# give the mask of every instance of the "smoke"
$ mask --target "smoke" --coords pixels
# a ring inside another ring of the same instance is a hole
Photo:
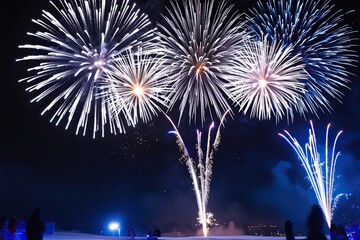
[[[260,214],[264,214],[258,219],[262,219],[264,223],[276,223],[280,225],[287,219],[291,219],[296,225],[304,225],[307,215],[312,203],[316,203],[316,199],[314,194],[310,188],[307,189],[296,181],[292,182],[289,177],[294,170],[301,170],[299,162],[299,168],[293,166],[290,162],[284,161],[279,161],[272,169],[273,180],[270,185],[265,188],[266,189],[261,188],[256,191],[252,197],[254,205],[259,209],[264,209],[264,211],[256,211]],[[270,215],[272,219],[267,219]]]
[[[242,235],[244,234],[244,230],[241,228],[236,226],[234,222],[232,221],[231,221],[226,225],[217,225],[211,228],[210,228],[208,236],[235,236]],[[200,229],[198,232],[199,236],[201,233]]]

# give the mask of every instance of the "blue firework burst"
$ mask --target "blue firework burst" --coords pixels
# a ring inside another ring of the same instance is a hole
[[[354,50],[355,42],[356,39],[352,36],[355,31],[349,25],[344,22],[345,13],[339,10],[335,10],[335,6],[330,4],[330,1],[326,1],[300,0],[269,0],[264,4],[258,0],[258,7],[251,10],[250,18],[248,27],[252,30],[259,39],[264,35],[268,35],[272,41],[281,41],[286,45],[292,44],[295,54],[300,54],[303,60],[308,77],[304,82],[306,90],[304,97],[305,101],[299,101],[300,108],[305,108],[304,112],[308,111],[317,115],[318,110],[331,112],[331,99],[340,100],[343,96],[343,90],[349,87],[351,73],[350,69],[358,59]]]

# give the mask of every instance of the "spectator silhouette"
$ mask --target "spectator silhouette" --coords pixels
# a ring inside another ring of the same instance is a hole
[[[9,221],[8,225],[9,237],[10,240],[16,239],[16,232],[17,220],[15,216],[13,216]]]
[[[7,218],[5,215],[1,217],[0,222],[0,240],[4,240],[8,239],[8,232],[5,226],[6,220],[7,222]]]
[[[320,205],[314,205],[312,206],[311,211],[308,217],[306,222],[308,230],[307,238],[305,239],[310,240],[327,240],[327,237],[324,235],[323,230],[323,226],[325,222],[325,221],[322,210],[319,206]]]
[[[149,230],[147,236],[147,238],[145,239],[150,240],[157,240],[158,238],[150,231],[152,230]]]
[[[331,223],[330,230],[330,240],[335,240],[336,239],[335,236],[335,231],[337,226],[335,225],[337,224]]]
[[[161,232],[159,228],[157,228],[154,230],[154,234],[153,235],[157,237],[161,237]]]
[[[285,223],[285,232],[286,240],[295,240],[293,229],[293,225],[292,221],[288,220],[286,220]]]
[[[134,226],[131,226],[129,230],[129,235],[130,239],[134,239],[136,235],[136,232]]]
[[[348,240],[347,233],[343,225],[338,225],[336,228],[334,233],[335,237],[334,239],[337,240]]]
[[[26,227],[26,234],[27,240],[41,240],[43,239],[43,235],[46,229],[45,226],[45,224],[41,217],[40,209],[38,207],[30,217],[27,222]]]
[[[4,214],[2,217],[1,215],[0,224],[0,230],[3,230],[5,227],[5,225],[7,218]]]

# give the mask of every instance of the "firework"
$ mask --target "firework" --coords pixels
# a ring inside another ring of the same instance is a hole
[[[229,67],[235,51],[239,48],[248,34],[243,29],[243,25],[242,14],[235,12],[231,14],[232,6],[226,6],[226,2],[222,2],[216,7],[213,0],[206,0],[202,2],[197,0],[184,0],[181,5],[171,1],[172,10],[168,9],[169,17],[164,16],[167,26],[159,24],[159,30],[158,34],[167,59],[169,76],[171,82],[174,90],[169,93],[170,109],[179,104],[180,121],[187,109],[188,112],[189,122],[198,120],[199,113],[202,124],[207,116],[213,117],[214,112],[219,119],[225,111],[230,108],[228,100],[228,92],[224,85],[228,78],[232,73]]]
[[[253,40],[245,41],[244,46],[238,53],[234,68],[238,77],[226,85],[235,103],[240,107],[239,110],[245,114],[250,111],[250,117],[256,117],[259,119],[269,119],[274,116],[277,120],[281,118],[285,115],[292,118],[294,109],[303,114],[303,110],[299,104],[305,91],[304,84],[301,82],[307,77],[301,57],[297,54],[293,54],[293,50],[291,46],[284,46],[282,42],[276,43],[274,42],[270,43],[265,35],[263,41],[255,41]]]
[[[144,53],[140,47],[137,51],[131,49],[122,55],[114,59],[113,64],[108,72],[104,82],[104,91],[110,102],[110,106],[114,107],[113,111],[115,115],[124,114],[125,118],[128,119],[131,125],[135,125],[140,119],[145,123],[152,119],[152,116],[157,115],[158,112],[163,112],[167,107],[168,102],[166,96],[167,92],[170,91],[168,84],[166,72],[163,67],[165,59],[161,53],[157,54]]]
[[[337,160],[340,155],[340,152],[336,152],[335,149],[338,138],[343,131],[338,132],[333,143],[331,152],[329,152],[329,134],[330,124],[328,124],[326,132],[325,153],[321,156],[318,150],[314,128],[312,123],[310,120],[311,127],[309,130],[309,141],[305,145],[303,149],[297,140],[286,131],[285,130],[285,135],[279,133],[279,135],[287,140],[296,153],[306,171],[308,177],[315,193],[320,206],[322,209],[328,226],[330,227],[334,205],[336,205],[337,200],[333,198],[335,170]]]
[[[335,11],[333,6],[327,0],[320,4],[321,1],[303,0],[299,1],[291,0],[269,0],[264,4],[258,0],[258,9],[251,10],[249,22],[249,27],[259,39],[266,34],[270,37],[270,40],[276,42],[283,41],[284,45],[292,45],[294,50],[294,54],[300,54],[308,76],[304,82],[306,90],[304,98],[299,100],[299,104],[304,111],[311,112],[317,115],[318,110],[331,112],[331,107],[329,98],[339,100],[339,102],[343,95],[342,90],[347,89],[350,82],[349,75],[349,67],[354,66],[357,57],[353,42],[356,39],[351,36],[355,31],[348,25],[343,23],[345,14],[340,11]]]
[[[213,214],[207,211],[207,206],[209,194],[211,177],[212,175],[212,166],[213,162],[214,154],[217,149],[220,142],[220,128],[223,124],[226,115],[229,111],[229,110],[224,113],[222,117],[214,140],[211,145],[211,131],[214,127],[214,121],[210,126],[208,132],[208,136],[206,145],[206,149],[205,156],[203,150],[202,152],[201,132],[197,130],[197,144],[196,146],[198,158],[198,172],[196,169],[195,161],[191,157],[181,136],[176,126],[170,118],[166,115],[167,119],[168,118],[175,130],[171,132],[176,135],[177,139],[177,143],[182,154],[181,159],[179,159],[184,161],[188,168],[189,173],[193,181],[193,185],[196,196],[197,203],[199,211],[197,219],[202,226],[204,236],[207,236],[208,232],[208,228],[207,226],[212,224],[214,220]]]
[[[28,33],[33,39],[33,43],[19,46],[20,48],[31,50],[29,55],[16,61],[26,61],[34,65],[28,69],[30,75],[20,80],[20,82],[26,81],[30,85],[26,90],[30,92],[41,91],[31,102],[37,102],[46,98],[50,102],[43,111],[42,115],[50,110],[54,111],[50,122],[56,120],[56,126],[67,116],[66,130],[72,121],[77,121],[76,135],[82,127],[85,136],[87,126],[93,123],[93,138],[99,129],[104,137],[105,125],[109,125],[110,133],[124,132],[124,127],[121,120],[117,117],[113,118],[109,115],[111,107],[107,104],[106,97],[102,92],[99,82],[112,63],[112,58],[143,41],[145,47],[148,40],[152,39],[154,29],[146,29],[150,23],[146,15],[140,14],[134,5],[130,6],[128,0],[122,1],[119,6],[115,0],[59,0],[51,3],[54,9],[54,13],[43,10],[41,19],[33,20],[33,24],[41,30],[34,33]],[[99,95],[103,97],[95,97]]]

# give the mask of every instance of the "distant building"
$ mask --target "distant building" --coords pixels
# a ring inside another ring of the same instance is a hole
[[[282,228],[276,225],[265,225],[260,224],[256,225],[249,225],[245,227],[245,233],[246,235],[265,236],[284,236],[284,234],[281,230]]]

